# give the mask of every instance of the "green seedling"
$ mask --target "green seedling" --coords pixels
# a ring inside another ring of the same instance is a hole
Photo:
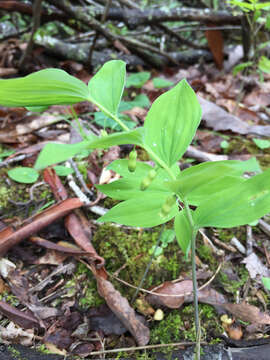
[[[197,333],[196,359],[200,359],[200,331],[198,305],[195,256],[197,232],[202,227],[230,228],[250,223],[270,212],[270,169],[249,178],[243,175],[247,172],[258,172],[258,164],[254,158],[245,162],[234,160],[207,162],[180,171],[178,161],[182,157],[193,138],[201,120],[201,109],[195,93],[185,80],[180,81],[176,86],[159,97],[152,105],[142,126],[131,131],[118,117],[118,110],[125,83],[125,64],[121,61],[114,60],[105,64],[87,85],[61,70],[53,69],[42,70],[26,77],[17,79],[0,80],[0,104],[7,106],[37,107],[58,104],[72,104],[82,101],[91,101],[108,117],[117,122],[123,131],[103,136],[87,135],[82,142],[73,145],[57,144],[49,144],[44,147],[35,164],[36,171],[65,160],[87,149],[108,148],[115,145],[128,144],[143,148],[155,164],[155,168],[138,160],[134,171],[130,172],[128,159],[121,159],[113,162],[107,167],[118,173],[122,178],[109,184],[96,186],[102,193],[121,201],[98,220],[100,222],[114,222],[125,225],[140,227],[153,227],[173,220],[174,233],[184,256],[188,257],[191,250],[196,335]],[[140,186],[148,178],[146,186]]]
[[[169,244],[173,242],[175,238],[175,234],[174,230],[170,229],[168,229],[163,231],[160,240],[160,246],[153,245],[149,252],[151,256],[154,252],[154,256],[157,257],[163,253],[163,249],[167,247]]]

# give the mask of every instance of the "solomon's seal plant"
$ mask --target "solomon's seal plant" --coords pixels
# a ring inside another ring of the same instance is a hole
[[[125,63],[116,60],[106,63],[90,81],[88,85],[58,69],[43,70],[19,79],[0,80],[0,104],[7,106],[22,106],[34,109],[38,109],[57,104],[72,104],[82,101],[91,101],[108,117],[116,121],[124,131],[99,137],[92,135],[85,135],[83,141],[74,145],[58,144],[49,144],[42,150],[35,164],[35,170],[66,160],[85,149],[106,148],[114,145],[129,144],[143,148],[155,164],[155,168],[138,160],[135,149],[130,152],[129,159],[116,160],[107,167],[118,173],[122,178],[109,184],[96,186],[104,194],[121,201],[100,218],[99,222],[114,222],[125,225],[141,227],[153,227],[173,220],[176,239],[186,258],[191,249],[196,330],[198,342],[196,352],[196,359],[200,359],[199,342],[199,324],[195,254],[196,235],[201,227],[233,227],[250,223],[270,212],[270,168],[262,173],[254,159],[244,162],[231,160],[214,162],[206,162],[181,171],[177,163],[191,142],[201,119],[201,109],[195,93],[185,80],[180,81],[176,86],[159,97],[152,105],[145,120],[144,126],[131,130],[118,118],[118,109],[125,83]],[[249,178],[243,175],[247,172],[259,173]]]

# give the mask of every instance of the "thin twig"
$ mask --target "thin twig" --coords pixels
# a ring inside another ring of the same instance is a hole
[[[174,347],[179,346],[177,347],[184,346],[191,346],[195,344],[194,342],[180,342],[178,343],[164,344],[148,345],[135,347],[123,348],[109,350],[99,351],[95,351],[90,353],[89,355],[101,355],[105,353],[113,353],[122,352],[127,351],[125,352],[132,351],[137,351],[151,349],[167,347]],[[207,343],[206,342],[202,342],[203,345],[207,345]]]
[[[163,286],[163,284],[161,284],[153,289],[152,291],[141,288],[140,291],[151,295],[154,295],[162,297],[177,297],[188,296],[194,293],[192,291],[186,293],[178,294],[171,295],[173,294],[167,294],[159,293],[154,291]],[[220,270],[222,266],[222,263],[220,263],[216,271],[212,277],[204,284],[200,287],[199,286],[198,291],[200,291],[202,290],[210,284],[214,279]],[[118,281],[129,287],[134,288],[132,289],[137,289],[137,286],[135,286],[127,282],[112,274],[108,273],[109,275]],[[181,281],[177,279],[171,282],[175,283]]]
[[[30,38],[28,42],[27,47],[19,63],[19,69],[23,69],[25,66],[27,60],[32,51],[34,42],[34,36],[40,25],[41,16],[42,10],[42,0],[35,0],[35,2],[33,6],[33,24],[31,33]]]
[[[91,68],[92,59],[92,57],[94,50],[95,46],[99,36],[99,32],[97,30],[91,46],[89,52],[87,63]],[[101,24],[104,24],[106,20],[108,12],[110,8],[112,1],[113,0],[107,0],[105,9],[102,15],[101,22]]]

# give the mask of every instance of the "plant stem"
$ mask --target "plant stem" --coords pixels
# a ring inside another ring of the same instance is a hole
[[[117,116],[113,114],[105,108],[90,96],[89,95],[87,101],[94,103],[101,111],[105,113],[105,115],[106,115],[111,118],[119,124],[124,131],[128,131],[130,130]]]
[[[151,149],[151,148],[146,145],[143,145],[143,147],[152,158],[155,161],[166,171],[167,171],[168,174],[174,181],[176,178],[172,171],[171,170],[162,159],[159,158]]]
[[[184,201],[184,205],[186,210],[189,223],[192,229],[191,246],[192,273],[193,293],[194,312],[195,316],[196,341],[195,354],[195,360],[200,360],[200,322],[199,318],[198,297],[197,279],[196,274],[196,240],[197,230],[194,224],[191,211],[188,203],[185,198]]]

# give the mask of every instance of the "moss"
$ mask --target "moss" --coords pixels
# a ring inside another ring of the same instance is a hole
[[[113,273],[124,266],[123,271],[120,272],[119,277],[127,282],[136,286],[140,283],[146,268],[151,258],[150,250],[156,243],[160,231],[158,227],[151,231],[125,230],[109,224],[104,224],[99,227],[93,237],[93,243],[98,252],[106,261],[106,268],[108,272]],[[182,254],[177,243],[173,241],[163,250],[163,254],[153,260],[152,264],[145,280],[143,287],[148,288],[153,285],[157,285],[164,281],[178,277],[181,270],[188,268],[188,264],[184,262]],[[134,290],[127,287],[124,287],[117,282],[113,282],[118,290],[124,290],[125,296],[129,298],[133,296]]]
[[[197,247],[197,252],[201,260],[206,263],[211,267],[215,267],[217,263],[217,262],[214,256],[213,255],[212,250],[207,246],[203,244],[202,244]]]
[[[193,304],[185,306],[179,310],[174,310],[170,312],[164,320],[159,323],[155,323],[151,331],[151,338],[150,340],[151,344],[164,343],[170,343],[182,341],[189,341],[196,342],[196,336]],[[214,308],[208,305],[203,304],[199,304],[199,309],[201,324],[201,332],[202,340],[208,341],[211,339],[210,334],[214,334],[217,338],[223,331],[221,324],[217,320],[217,315]]]
[[[158,344],[160,343],[167,344],[179,341],[184,338],[183,337],[184,323],[180,315],[178,310],[174,310],[168,314],[166,318],[164,318],[161,322],[157,323],[155,321],[154,326],[151,330],[150,340],[151,344]]]
[[[236,295],[236,293],[247,281],[249,276],[248,272],[245,267],[242,264],[237,270],[239,279],[238,281],[232,280],[229,279],[227,274],[221,271],[218,275],[217,279],[223,289],[229,293]]]
[[[11,346],[8,346],[8,350],[12,355],[12,357],[18,360],[28,360],[24,357],[22,357],[20,351]]]

